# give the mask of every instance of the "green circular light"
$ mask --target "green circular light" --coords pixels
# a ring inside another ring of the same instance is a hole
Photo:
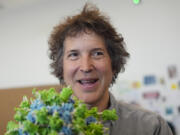
[[[133,0],[134,5],[135,4],[139,4],[140,2],[140,0]]]

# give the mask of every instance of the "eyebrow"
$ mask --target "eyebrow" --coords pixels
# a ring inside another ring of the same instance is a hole
[[[102,48],[94,48],[90,51],[97,51],[101,50],[102,51],[106,51]]]
[[[105,51],[105,49],[101,48],[92,48],[94,49],[90,50],[90,52],[99,51]],[[74,49],[66,51],[67,54],[74,52],[79,52],[79,50],[77,49]]]
[[[74,49],[73,50],[69,50],[65,52],[67,53],[74,52],[78,52],[78,50]]]

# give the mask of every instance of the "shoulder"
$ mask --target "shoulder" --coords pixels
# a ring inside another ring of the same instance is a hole
[[[147,125],[158,126],[160,122],[158,121],[162,118],[159,115],[145,109],[141,107],[137,106],[122,102],[123,101],[118,101],[116,107],[117,113],[121,119],[132,122],[136,122],[136,124]]]
[[[110,97],[111,107],[115,108],[117,112],[118,117],[119,117],[117,121],[114,124],[114,129],[118,129],[121,128],[121,129],[124,134],[127,132],[130,134],[130,132],[134,133],[139,134],[139,135],[144,134],[148,135],[153,133],[167,132],[169,132],[169,129],[167,124],[166,121],[157,114],[153,112],[149,111],[138,106],[129,104],[124,102],[115,100],[115,98],[111,95]],[[127,126],[128,127],[128,131],[125,130],[127,130]],[[163,134],[166,135],[166,134],[167,133]],[[158,133],[157,135],[159,135]]]
[[[110,94],[110,100],[111,108],[115,108],[120,118],[125,119],[134,119],[138,120],[140,119],[142,121],[148,121],[149,119],[154,120],[154,123],[158,123],[159,115],[155,113],[145,109],[139,106],[135,105],[133,105],[126,103],[125,102],[116,100],[112,94]]]

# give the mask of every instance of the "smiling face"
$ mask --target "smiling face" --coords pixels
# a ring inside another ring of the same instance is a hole
[[[85,102],[86,103],[93,106],[97,106],[99,110],[100,111],[106,108],[108,103],[109,97],[108,89],[110,84],[112,80],[113,72],[112,74],[111,60],[109,55],[106,49],[103,39],[99,36],[92,32],[88,33],[82,33],[74,37],[67,37],[64,42],[63,68],[63,77],[66,84],[71,86],[74,91],[74,95]]]

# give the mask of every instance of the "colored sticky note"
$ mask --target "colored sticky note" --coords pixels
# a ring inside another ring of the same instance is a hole
[[[135,88],[140,88],[141,87],[141,83],[138,81],[136,81],[132,83],[132,87]]]
[[[177,89],[177,85],[173,83],[172,85],[171,83],[171,89],[173,90]]]

